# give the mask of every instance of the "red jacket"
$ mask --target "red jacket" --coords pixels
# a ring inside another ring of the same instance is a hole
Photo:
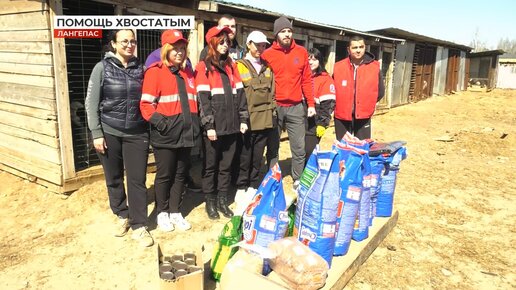
[[[308,61],[308,52],[304,47],[297,45],[293,39],[290,49],[285,49],[275,41],[270,48],[264,51],[262,58],[269,64],[273,71],[275,79],[276,93],[276,101],[278,106],[291,106],[299,104],[303,100],[303,94],[309,107],[314,107],[313,83],[311,76],[311,70]]]
[[[335,87],[333,79],[329,76],[327,72],[323,72],[313,76],[314,84],[314,97],[316,105],[316,124],[325,127],[329,126],[331,115],[334,109],[336,96],[335,95]]]
[[[140,103],[140,110],[144,119],[151,123],[151,133],[150,137],[151,143],[154,147],[173,148],[186,147],[190,147],[194,146],[194,142],[199,133],[199,127],[197,98],[193,71],[189,68],[179,70],[175,70],[168,67],[160,62],[154,64],[146,70],[143,82],[142,95]]]
[[[353,119],[368,119],[374,114],[376,103],[383,97],[384,91],[383,81],[380,74],[380,65],[369,52],[364,57],[364,62],[358,66],[356,73],[356,82],[354,79],[354,67],[349,57],[335,63],[333,75],[336,89],[336,96],[335,119],[350,121]]]
[[[195,77],[195,81],[200,103],[200,109],[201,123],[204,130],[215,129],[217,136],[233,134],[240,132],[240,123],[248,123],[249,116],[246,97],[240,75],[234,62],[223,68],[210,65],[208,68],[205,61],[201,61],[196,65]]]

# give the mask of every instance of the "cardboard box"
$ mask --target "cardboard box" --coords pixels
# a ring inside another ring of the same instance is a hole
[[[253,273],[243,269],[235,268],[230,272],[225,271],[221,278],[220,287],[221,290],[243,290],[241,289],[250,290],[287,290],[288,288],[284,282],[280,280],[273,281],[268,277]]]
[[[171,281],[162,279],[161,280],[159,268],[161,262],[163,262],[165,256],[171,256],[177,252],[169,252],[163,245],[158,243],[157,250],[157,273],[161,290],[204,290],[204,263],[202,253],[202,248],[200,247],[196,249],[186,250],[195,253],[196,257],[196,266],[201,267],[201,271],[199,271],[182,276]]]

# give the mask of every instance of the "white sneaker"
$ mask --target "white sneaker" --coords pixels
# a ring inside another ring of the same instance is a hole
[[[235,194],[234,202],[237,204],[239,204],[245,201],[247,193],[247,189],[238,189]]]
[[[129,219],[118,216],[117,215],[115,219],[114,232],[114,236],[116,237],[120,237],[125,236],[129,229]]]
[[[161,231],[168,232],[172,231],[174,230],[174,226],[171,222],[169,218],[169,214],[166,212],[162,212],[158,214],[157,219],[157,223],[158,227]]]
[[[181,213],[170,213],[169,215],[169,219],[172,224],[177,228],[183,231],[185,231],[191,229],[191,224],[185,219],[183,217]]]
[[[300,182],[299,180],[295,180],[293,184],[293,189],[297,194],[297,191],[299,187]]]
[[[248,187],[246,191],[248,192],[246,193],[251,195],[251,197],[254,197],[255,193],[256,195],[257,189],[252,187]]]
[[[246,190],[240,189],[236,191],[235,198],[235,211],[234,211],[236,215],[242,215],[252,201],[253,198],[256,192],[255,192],[253,188],[247,188]]]
[[[133,230],[132,236],[131,234],[132,239],[139,241],[140,246],[145,247],[149,247],[153,245],[154,241],[152,237],[145,227],[143,226]]]

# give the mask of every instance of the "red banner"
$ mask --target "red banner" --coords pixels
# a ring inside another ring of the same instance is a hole
[[[54,38],[102,38],[102,29],[54,29]]]

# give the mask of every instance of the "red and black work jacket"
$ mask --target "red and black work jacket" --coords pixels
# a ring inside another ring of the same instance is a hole
[[[205,61],[201,61],[196,65],[195,78],[196,87],[200,105],[200,113],[201,123],[205,135],[207,130],[214,129],[218,136],[233,134],[240,132],[240,123],[248,123],[249,116],[246,98],[242,82],[237,68],[234,62],[223,67],[216,65],[206,65]]]
[[[306,127],[306,135],[316,136],[316,127],[319,126],[328,127],[331,120],[331,115],[333,112],[335,105],[335,88],[333,80],[330,75],[326,72],[322,72],[312,76],[314,84],[314,95],[316,114],[315,116],[307,118]]]
[[[375,111],[376,103],[384,96],[384,87],[383,80],[381,76],[380,65],[378,61],[374,60],[374,56],[367,51],[363,61],[356,69],[351,62],[349,57],[337,62],[334,67],[333,77],[336,90],[336,97],[335,118],[341,120],[350,121],[354,119],[367,119],[371,118]]]
[[[188,66],[184,69],[178,69],[175,67],[169,67],[160,62],[154,64],[146,70],[144,77],[140,107],[143,118],[150,122],[151,126],[151,131],[150,140],[153,147],[162,148],[170,148],[193,147],[200,131],[197,98],[194,75],[193,71]]]

